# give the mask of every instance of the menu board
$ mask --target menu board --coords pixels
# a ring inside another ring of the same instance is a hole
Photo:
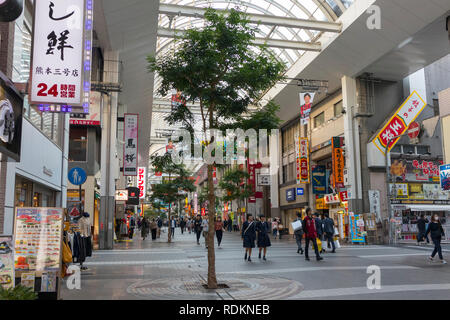
[[[6,289],[10,288],[14,286],[14,254],[13,241],[12,236],[0,236],[0,286]]]
[[[16,208],[15,237],[15,267],[16,271],[56,271],[60,269],[62,233],[63,219],[63,208]]]

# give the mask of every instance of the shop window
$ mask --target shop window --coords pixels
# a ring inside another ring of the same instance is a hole
[[[316,128],[324,124],[325,120],[325,113],[323,112],[321,113],[315,117],[314,118],[314,127]]]
[[[40,193],[36,192],[33,195],[33,207],[41,207],[41,199],[42,195]]]
[[[290,163],[288,167],[289,168],[288,177],[288,181],[293,181],[295,179],[294,170],[294,163]]]
[[[283,183],[286,183],[288,180],[288,166],[286,165],[285,164],[282,168],[283,179]]]
[[[415,154],[415,146],[413,145],[403,145],[403,153],[406,154]]]
[[[343,113],[343,100],[339,101],[338,103],[334,104],[334,117],[338,117],[342,115]]]
[[[430,154],[430,147],[428,146],[417,146],[416,149],[417,150],[417,154],[425,155],[426,154]]]
[[[79,127],[70,127],[69,146],[69,161],[80,162],[87,162],[87,128]]]

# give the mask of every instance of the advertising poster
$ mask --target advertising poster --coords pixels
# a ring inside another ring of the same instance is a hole
[[[326,166],[321,165],[317,165],[312,167],[312,178],[313,194],[326,194],[327,192]]]
[[[17,161],[20,161],[21,142],[22,124],[23,100],[19,92],[2,72],[0,72],[0,153],[7,155]]]
[[[441,189],[444,191],[450,191],[450,164],[446,164],[448,165],[441,165],[439,169],[440,173],[440,181]]]
[[[334,188],[344,188],[344,174],[345,164],[343,150],[342,148],[343,144],[343,137],[332,137],[332,162],[333,170],[332,168]]]
[[[350,229],[351,241],[354,243],[365,243],[365,236],[363,235],[364,229],[363,231],[364,225],[364,224],[362,216],[353,214],[349,214]],[[359,221],[362,220],[362,223]]]
[[[55,104],[84,107],[86,114],[89,107],[91,56],[92,47],[93,9],[92,0],[60,0],[56,1],[46,0],[35,1],[34,19],[35,23],[33,29],[33,43],[30,94],[30,100],[32,104]]]
[[[379,132],[375,139],[372,141],[379,151],[384,155],[385,155],[387,144],[389,143],[388,151],[390,151],[395,145],[399,139],[398,137],[406,132],[409,126],[417,117],[422,111],[426,105],[424,101],[416,91],[414,91],[389,120],[383,128]]]
[[[309,167],[309,148],[308,139],[306,138],[299,138],[300,154],[300,183],[307,184],[311,183],[310,182]]]
[[[443,165],[443,161],[408,160],[398,159],[392,159],[391,164],[390,173],[393,179],[398,182],[432,182],[439,183],[440,179],[440,171],[439,167]]]
[[[124,114],[124,142],[123,171],[124,176],[137,176],[138,164],[138,114]]]
[[[171,108],[172,112],[176,111],[179,107],[186,107],[186,100],[184,96],[182,95],[181,91],[177,90],[178,91],[174,94],[172,94],[171,103]]]
[[[14,273],[14,252],[13,241],[12,236],[0,236],[0,286],[6,289],[13,287],[14,285],[15,274]]]
[[[99,126],[101,126],[101,93],[96,91],[91,91],[90,96],[89,113],[70,113],[70,124],[73,125]]]
[[[25,287],[34,289],[35,285],[35,273],[33,272],[29,272],[25,273],[22,273],[21,276],[21,280],[20,284]]]
[[[64,212],[62,208],[16,208],[15,227],[15,271],[58,271],[60,267],[63,217]]]
[[[56,292],[56,288],[57,274],[56,272],[46,272],[42,274],[41,281],[41,287],[40,291],[43,292]]]
[[[311,110],[314,99],[315,93],[313,92],[302,92],[304,93],[300,93],[300,101],[301,121],[301,125],[305,125],[308,124]]]

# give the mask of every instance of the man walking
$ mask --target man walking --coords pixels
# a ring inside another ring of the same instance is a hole
[[[327,239],[328,244],[328,246],[331,241],[332,249],[331,253],[335,253],[335,245],[333,237],[334,237],[334,223],[333,219],[330,218],[328,214],[325,214],[325,218],[323,221],[323,229],[325,236],[326,241]]]
[[[303,254],[304,252],[302,248],[302,240],[304,232],[302,227],[300,227],[300,228],[294,231],[294,236],[295,234],[296,241],[298,248],[297,253]],[[294,221],[298,221],[302,222],[301,217],[301,213],[298,212],[297,215],[297,219]]]
[[[305,260],[310,261],[308,253],[309,249],[309,243],[312,242],[315,252],[317,261],[323,260],[319,253],[316,239],[317,237],[316,223],[312,216],[311,209],[312,208],[307,208],[306,211],[306,216],[303,222],[303,230],[305,234]]]
[[[197,244],[200,245],[200,242],[199,242],[202,230],[202,220],[200,215],[197,215],[193,223],[194,232],[196,233]]]
[[[316,228],[317,234],[317,238],[321,241],[323,241],[323,222],[321,218],[320,217],[319,213],[316,213],[314,214],[315,218],[314,217]],[[322,245],[322,247],[320,253],[326,252],[325,251]]]
[[[170,223],[170,231],[168,231],[172,233],[172,238],[174,238],[174,233],[176,225],[176,222],[174,217],[172,217]]]

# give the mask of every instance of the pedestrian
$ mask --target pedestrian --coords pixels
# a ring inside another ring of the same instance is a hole
[[[158,228],[157,233],[157,238],[160,238],[161,230],[163,226],[163,220],[159,217],[158,216],[157,224]]]
[[[274,238],[275,239],[277,238],[278,226],[277,220],[275,217],[272,222],[272,230]]]
[[[438,215],[435,213],[432,217],[431,221],[429,224],[425,234],[426,238],[429,232],[431,234],[431,238],[434,244],[434,249],[431,255],[428,259],[431,261],[434,261],[434,258],[437,253],[441,262],[441,263],[445,264],[447,263],[443,258],[441,244],[441,240],[445,235],[443,228]]]
[[[316,223],[312,216],[311,208],[307,208],[306,211],[306,215],[307,215],[303,221],[303,230],[305,234],[305,260],[310,261],[308,253],[309,247],[309,243],[312,242],[315,252],[317,261],[323,260],[323,259],[320,255],[318,249],[317,240],[316,242],[317,236]]]
[[[218,244],[218,246],[219,248],[222,241],[223,234],[224,228],[224,224],[222,221],[221,217],[218,217],[216,221],[215,222],[215,231]]]
[[[302,246],[302,239],[304,234],[303,229],[303,227],[301,227],[293,232],[296,239],[297,246],[298,248],[297,253],[303,254],[304,252]],[[297,219],[294,221],[300,221],[302,224],[301,214],[299,211],[297,214]]]
[[[200,215],[197,215],[195,219],[193,224],[194,230],[194,231],[196,234],[197,244],[200,245],[200,242],[199,242],[202,230],[202,220]]]
[[[239,231],[238,223],[238,219],[236,216],[232,223],[233,225],[233,229],[235,232]]]
[[[136,224],[134,216],[132,215],[130,218],[130,223],[129,238],[132,239],[133,239],[134,234],[134,230],[136,226]]]
[[[156,219],[152,219],[152,220],[150,224],[150,228],[152,236],[152,240],[155,240],[157,235],[157,228],[158,230],[157,224],[155,220]]]
[[[328,214],[324,214],[325,218],[323,221],[323,228],[324,234],[328,244],[328,249],[331,241],[332,250],[331,253],[335,253],[335,249],[336,249],[334,241],[334,235],[335,227],[334,222],[332,218],[330,218]]]
[[[278,220],[277,226],[278,228],[279,239],[282,239],[282,235],[284,231],[284,227],[282,223],[281,224],[281,220]]]
[[[231,218],[232,217],[229,217],[228,222],[228,223],[227,227],[229,232],[232,232],[232,226],[233,222]]]
[[[208,218],[204,218],[206,219],[203,219],[202,224],[203,236],[205,239],[205,248],[208,248],[208,239],[209,227],[209,223]]]
[[[180,222],[181,233],[184,234],[185,229],[186,225],[186,221],[183,217]]]
[[[145,216],[142,221],[141,230],[141,235],[143,239],[144,240],[145,240],[149,232],[149,229],[150,225],[148,220]]]
[[[170,230],[169,233],[170,231],[173,239],[174,237],[174,236],[176,225],[176,221],[174,217],[172,217],[170,223]]]
[[[270,235],[270,226],[265,217],[262,213],[259,217],[260,217],[260,221],[257,222],[255,228],[258,234],[257,235],[257,243],[259,250],[259,254],[258,258],[261,259],[261,253],[263,249],[263,260],[266,261],[266,258],[267,248],[271,246]]]
[[[314,220],[315,220],[317,235],[317,237],[322,243],[323,239],[323,227],[322,220],[320,217],[319,213],[316,212],[314,215],[315,216]],[[321,253],[325,252],[322,245],[320,252]]]
[[[188,232],[190,233],[188,234],[191,234],[192,222],[191,218],[189,217],[187,221],[187,224],[186,224]]]
[[[424,214],[422,213],[420,216],[419,220],[417,222],[418,233],[417,236],[417,245],[420,245],[420,242],[424,242],[426,237],[426,240],[429,245],[429,240],[428,236],[425,236],[426,232],[426,226],[429,222],[428,219],[426,219]]]
[[[242,228],[242,232],[241,236],[243,241],[243,246],[245,249],[245,253],[244,260],[247,260],[247,255],[248,257],[248,261],[251,262],[251,258],[252,248],[255,248],[256,232],[256,227],[251,214],[247,214],[247,221],[245,221]]]

